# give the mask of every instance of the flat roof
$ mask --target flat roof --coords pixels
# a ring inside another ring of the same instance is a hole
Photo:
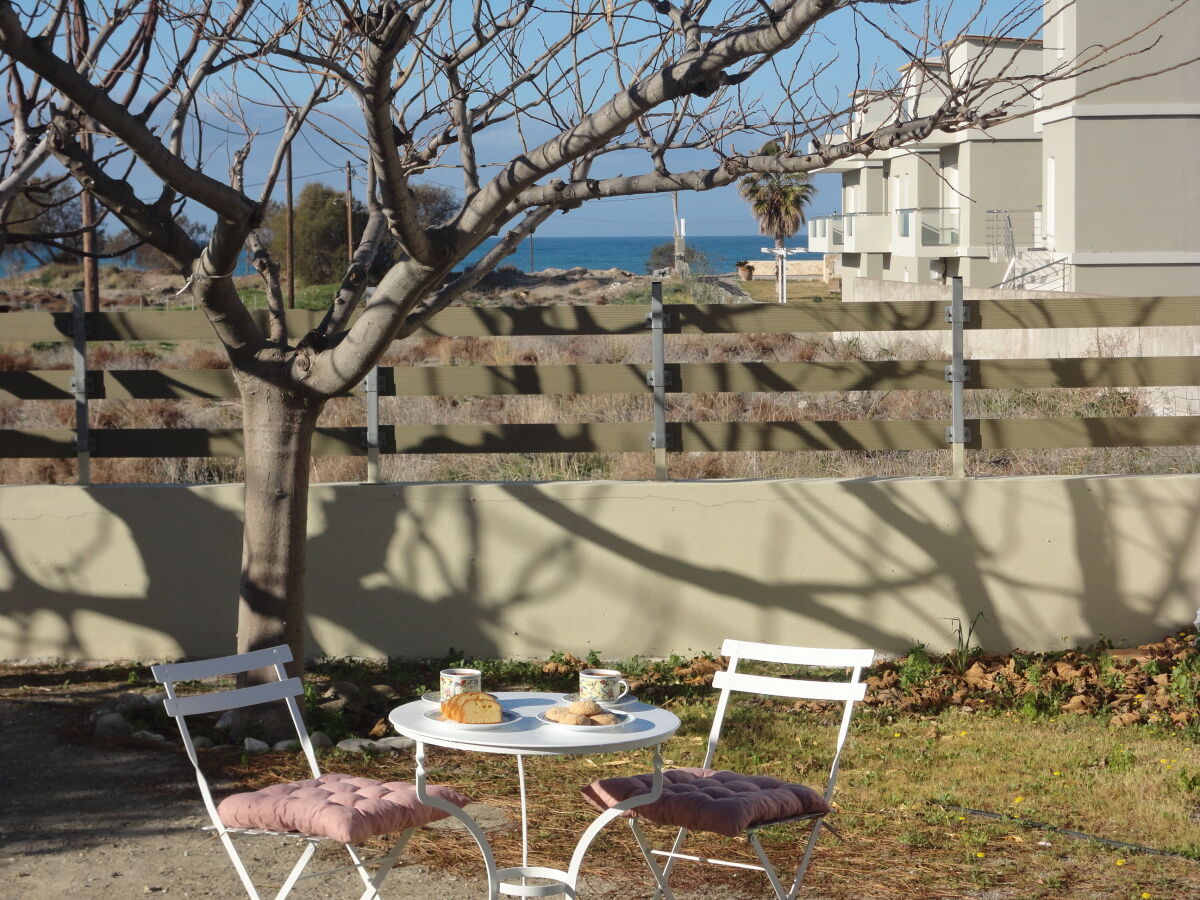
[[[967,41],[974,41],[988,43],[1003,43],[1033,45],[1041,46],[1043,41],[1039,39],[1023,37],[988,35],[966,34],[957,37],[941,45],[945,49]]]

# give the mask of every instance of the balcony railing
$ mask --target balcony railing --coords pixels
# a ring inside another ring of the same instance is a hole
[[[888,230],[888,213],[880,212],[855,212],[843,214],[842,223],[844,238],[844,251],[849,252],[891,252]]]
[[[826,215],[812,218],[808,220],[808,251],[813,252],[826,253],[843,252],[845,240],[842,215]]]
[[[931,254],[927,248],[942,248],[960,244],[960,212],[959,208],[927,207],[896,209],[895,218],[895,239],[892,250],[900,255],[915,256],[943,255],[935,252]]]

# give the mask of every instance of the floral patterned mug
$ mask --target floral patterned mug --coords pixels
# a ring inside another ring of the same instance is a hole
[[[579,679],[579,699],[584,700],[593,700],[601,702],[613,702],[626,695],[629,691],[628,683],[623,679],[619,671],[606,669],[585,669],[580,672]]]
[[[477,692],[481,691],[481,671],[476,669],[460,668],[441,670],[439,682],[440,692],[440,698],[443,702],[460,693]]]

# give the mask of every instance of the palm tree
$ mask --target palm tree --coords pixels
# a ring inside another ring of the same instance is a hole
[[[745,175],[739,182],[740,195],[750,204],[752,212],[759,222],[761,234],[774,237],[776,248],[782,248],[786,238],[795,234],[806,221],[805,207],[813,200],[816,190],[807,173],[795,174],[755,174]],[[770,141],[760,150],[762,154],[774,156],[782,153],[782,148],[776,141]],[[777,256],[777,276],[782,278],[785,257]]]

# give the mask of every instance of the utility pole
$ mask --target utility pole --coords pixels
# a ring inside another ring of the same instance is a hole
[[[286,208],[285,221],[286,241],[285,262],[287,278],[287,308],[295,309],[294,225],[292,151],[290,142],[286,154]]]
[[[352,176],[351,163],[347,160],[346,167],[346,188],[345,195],[346,217],[347,251],[347,263],[352,262],[354,249],[353,240],[352,192]]]

